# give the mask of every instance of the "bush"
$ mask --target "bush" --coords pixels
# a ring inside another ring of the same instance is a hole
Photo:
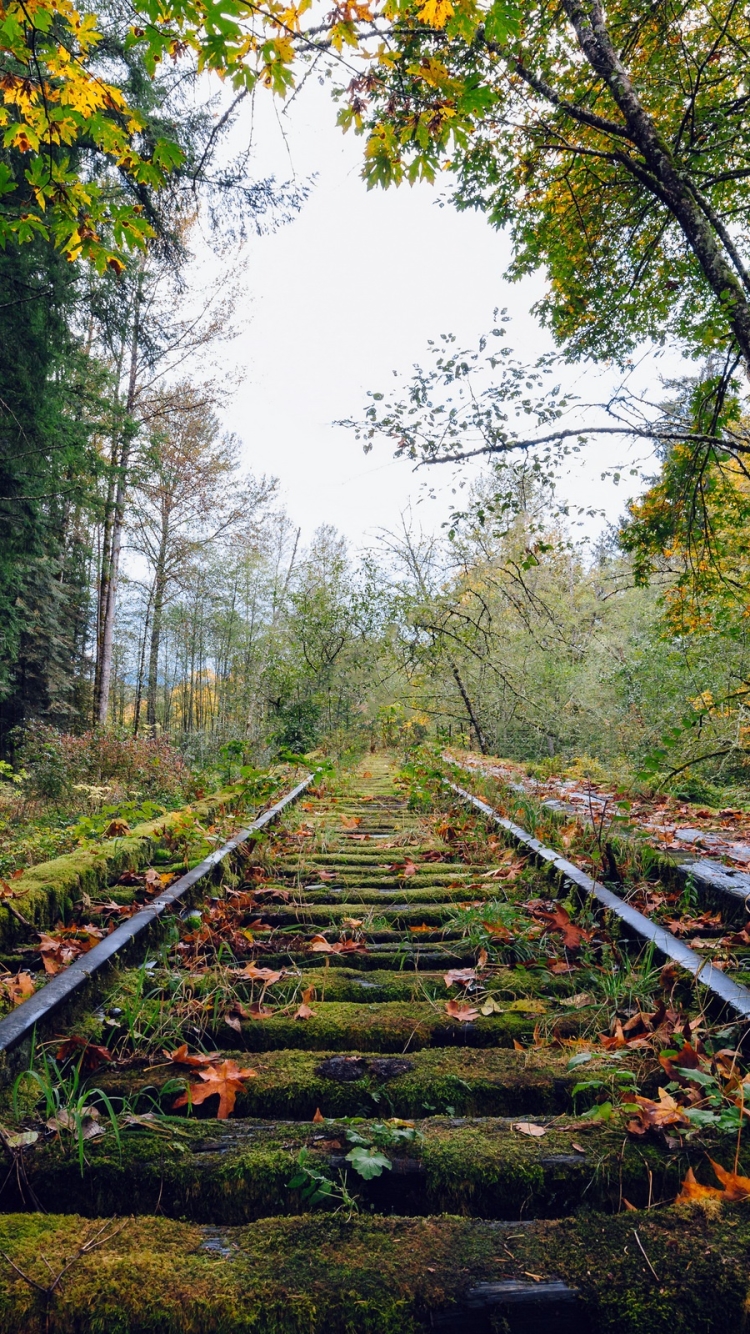
[[[182,795],[190,780],[190,772],[182,757],[164,737],[149,738],[133,737],[122,732],[95,730],[76,735],[61,732],[45,723],[35,721],[26,726],[16,742],[16,759],[27,771],[29,788],[34,794],[55,800],[68,795],[76,783],[117,784],[126,787],[131,794],[167,799]]]

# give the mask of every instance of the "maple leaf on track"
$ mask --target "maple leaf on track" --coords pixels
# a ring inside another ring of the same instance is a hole
[[[418,869],[415,863],[408,857],[404,862],[392,863],[387,869],[395,873],[400,878],[407,878],[416,874]]]
[[[250,1068],[240,1069],[234,1060],[226,1060],[199,1070],[199,1077],[204,1083],[190,1085],[186,1091],[177,1098],[173,1104],[173,1110],[189,1104],[202,1104],[209,1098],[218,1094],[219,1104],[216,1115],[218,1119],[227,1119],[234,1109],[237,1093],[243,1090],[245,1081],[249,1078],[257,1077],[257,1071]]]
[[[268,986],[272,985],[281,979],[284,974],[284,970],[275,970],[268,968],[258,967],[252,962],[247,964],[240,970],[236,971],[235,975],[237,978],[262,981]]]
[[[187,1043],[183,1043],[176,1051],[171,1053],[164,1049],[164,1055],[174,1063],[187,1065],[193,1067],[200,1067],[214,1063],[216,1058],[213,1054],[205,1054],[189,1055]]]
[[[32,975],[26,970],[13,975],[3,977],[0,981],[0,986],[13,1005],[18,1005],[34,994],[35,987]]]
[[[537,904],[529,906],[529,910],[536,919],[545,923],[547,930],[561,933],[563,946],[572,950],[580,948],[581,944],[591,938],[591,933],[579,928],[572,922],[568,913],[564,908],[558,905],[552,910],[547,910]]]
[[[319,880],[324,881],[334,881],[337,877],[335,873],[328,871],[322,870],[317,873]]]
[[[479,1010],[469,1005],[455,1000],[452,1000],[445,1003],[445,1010],[448,1015],[460,1022],[470,1022],[478,1018]]]
[[[293,1018],[300,1020],[305,1020],[314,1017],[315,1013],[306,1002],[302,1002],[295,1013]]]
[[[689,1126],[690,1122],[683,1110],[675,1100],[664,1088],[659,1088],[659,1102],[637,1095],[633,1098],[638,1107],[637,1116],[626,1124],[629,1133],[641,1135],[652,1129],[659,1130],[675,1125]]]
[[[692,1200],[709,1199],[734,1202],[746,1200],[750,1197],[750,1178],[738,1175],[734,1172],[729,1172],[709,1157],[709,1161],[717,1178],[725,1189],[704,1186],[697,1182],[692,1168],[689,1168],[675,1203],[682,1203]]]
[[[445,986],[450,987],[454,985],[468,985],[476,980],[477,974],[475,968],[451,969],[444,976]]]
[[[106,1047],[95,1044],[78,1035],[73,1035],[63,1040],[55,1053],[55,1058],[59,1061],[67,1059],[77,1054],[82,1054],[81,1066],[85,1070],[93,1071],[98,1068],[104,1063],[112,1061],[112,1054]]]
[[[351,817],[342,815],[339,817],[342,825],[345,829],[356,829],[362,822],[362,817],[351,816]]]

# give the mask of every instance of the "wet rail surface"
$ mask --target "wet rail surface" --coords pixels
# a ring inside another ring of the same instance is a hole
[[[706,1181],[706,1152],[730,1167],[735,1148],[695,1134],[678,1096],[668,1116],[659,1047],[669,1043],[705,1066],[715,1029],[725,1050],[736,1049],[745,1029],[737,1009],[626,933],[610,905],[548,879],[514,833],[456,793],[427,815],[411,810],[389,758],[377,755],[350,774],[302,794],[258,840],[237,850],[222,884],[170,922],[144,962],[116,971],[96,1006],[34,1050],[35,1074],[20,1079],[0,1118],[8,1169],[0,1206],[0,1310],[7,1330],[234,1331],[393,1334],[397,1331],[637,1331],[739,1328],[748,1292],[746,1215],[725,1223],[721,1210],[691,1216],[668,1206],[690,1170]],[[690,1311],[691,1327],[669,1312],[679,1302]]]

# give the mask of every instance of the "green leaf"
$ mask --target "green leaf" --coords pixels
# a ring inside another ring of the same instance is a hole
[[[513,3],[513,0],[495,0],[487,14],[485,21],[485,37],[488,42],[501,44],[511,39],[518,37],[520,30],[520,7]]]
[[[368,1149],[361,1147],[354,1147],[346,1156],[346,1160],[358,1174],[367,1180],[380,1176],[384,1170],[391,1170],[392,1164],[388,1157],[374,1148]]]

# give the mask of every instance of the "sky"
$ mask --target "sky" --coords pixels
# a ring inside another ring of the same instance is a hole
[[[260,97],[253,114],[254,173],[302,181],[315,176],[309,198],[293,221],[271,234],[249,240],[240,306],[243,330],[221,353],[228,379],[238,370],[244,378],[223,406],[224,423],[241,438],[244,466],[279,477],[284,504],[308,541],[318,524],[333,524],[356,546],[367,545],[379,530],[398,527],[400,514],[409,508],[426,530],[437,530],[455,504],[451,473],[441,468],[415,470],[408,461],[395,461],[386,441],[366,456],[350,431],[334,424],[337,419],[362,417],[369,389],[388,389],[394,370],[404,373],[425,357],[427,340],[452,331],[466,347],[492,326],[494,307],[507,307],[512,318],[507,341],[521,358],[531,361],[553,344],[529,312],[544,288],[541,274],[512,285],[502,278],[510,257],[509,241],[474,213],[459,213],[429,184],[368,192],[360,177],[362,140],[338,130],[328,90],[312,84],[282,114],[269,97]],[[597,446],[562,481],[563,497],[604,510],[614,521],[629,491],[599,479],[604,468],[621,462],[621,445]],[[582,397],[591,396],[591,371],[578,367],[568,373]],[[584,527],[592,537],[604,522],[599,518]],[[477,475],[477,467],[463,472],[466,479]],[[431,486],[438,490],[433,500],[425,493]],[[237,132],[247,137],[248,119]]]

